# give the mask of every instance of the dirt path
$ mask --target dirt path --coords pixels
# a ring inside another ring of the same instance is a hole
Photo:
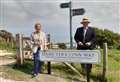
[[[11,64],[12,63],[16,62],[16,60],[8,56],[14,54],[12,52],[8,52],[5,50],[0,50],[0,66],[3,65]],[[24,82],[22,81],[15,81],[8,79],[6,79],[2,77],[0,77],[0,82]],[[1,73],[2,75],[2,72]]]
[[[28,81],[16,81],[8,79],[6,79],[2,77],[0,77],[0,82],[69,82],[67,81],[63,78],[62,78],[55,76],[43,74],[38,75],[37,77],[33,78]]]
[[[11,57],[9,57],[15,53],[9,52],[6,50],[0,50],[0,65],[6,65],[17,61]]]
[[[0,77],[0,82],[26,82],[24,81],[16,81],[8,79],[3,79],[5,78]]]
[[[4,57],[0,57],[0,65],[5,65],[10,64],[16,62],[16,60],[12,58],[8,57],[10,58],[6,58],[4,55]]]
[[[67,82],[65,79],[57,76],[54,76],[45,74],[41,74],[39,75],[35,78],[32,78],[28,81],[17,81],[9,79],[8,79],[1,77],[0,78],[0,82]],[[0,66],[10,64],[15,62],[17,61],[8,55],[11,55],[14,53],[8,52],[5,50],[0,50]],[[0,73],[1,75],[2,73],[3,72]]]
[[[0,50],[0,58],[1,56],[12,55],[14,53],[11,52],[6,51],[8,50]]]

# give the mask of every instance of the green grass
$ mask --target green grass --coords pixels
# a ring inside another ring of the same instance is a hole
[[[116,50],[109,50],[109,52],[108,57],[109,55],[108,60],[108,82],[120,82],[120,51]]]
[[[12,46],[12,43],[7,43],[4,41],[0,41],[0,49],[3,50],[11,51],[15,52],[16,50],[16,46],[14,42]]]
[[[115,49],[109,49],[108,52],[108,58],[107,71],[107,81],[105,82],[120,82],[120,51]],[[99,82],[103,82],[101,80],[102,70],[103,62],[102,61],[104,60],[101,59],[101,64],[97,65],[95,65],[93,69],[92,76],[98,76],[96,75],[100,76],[95,78],[98,78],[98,82],[101,81]],[[102,59],[103,55],[103,54],[101,56]],[[102,54],[103,52],[102,50],[101,52]],[[93,79],[95,79],[94,77]]]
[[[107,81],[102,81],[102,68],[103,64],[102,62],[103,50],[101,50],[102,55],[101,56],[101,63],[96,65],[93,65],[93,67],[91,75],[91,82],[120,82],[120,52],[119,50],[111,49],[112,50],[108,50],[108,61],[107,70],[108,68],[107,73]],[[0,69],[3,69],[1,70],[0,71],[5,73],[2,75],[7,78],[18,80],[26,80],[31,79],[31,74],[33,66],[33,61],[29,60],[26,60],[23,66],[18,67],[14,64],[9,65],[5,66],[1,66]],[[64,78],[68,80],[68,82],[76,82],[80,80],[81,78],[69,68],[64,65],[65,64],[59,63],[55,63],[57,64],[52,64],[52,71],[53,75],[54,75]],[[79,63],[75,63],[74,65],[81,73],[81,65]],[[47,67],[48,66],[44,65],[44,73],[47,73]]]

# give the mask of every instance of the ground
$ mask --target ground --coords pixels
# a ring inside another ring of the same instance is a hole
[[[15,63],[17,61],[13,58],[15,58],[15,56],[8,54],[10,55],[5,55],[1,57],[0,58],[0,81],[3,82],[16,82],[20,81],[29,82],[27,81],[32,82],[42,82],[40,81],[45,82],[81,82],[85,81],[85,77],[81,72],[81,68],[80,64],[76,63],[74,65],[79,72],[80,70],[80,72],[83,77],[80,77],[70,69],[63,64],[61,63],[53,63],[52,66],[52,75],[48,75],[47,72],[46,67],[47,67],[45,64],[43,74],[41,74],[36,78],[31,78],[31,74],[33,65],[33,61],[31,60],[25,60],[25,62],[23,66],[19,67],[17,67]],[[120,50],[113,49],[109,49],[111,50],[108,50],[108,56],[107,73],[107,81],[103,81],[106,82],[120,82]],[[103,54],[103,50],[101,50],[101,63],[96,65],[93,65],[93,67],[91,75],[91,82],[103,82],[102,79],[102,70],[103,64],[102,60]],[[8,52],[3,51],[6,53]],[[11,53],[10,51],[9,53]],[[1,56],[1,52],[0,54]]]

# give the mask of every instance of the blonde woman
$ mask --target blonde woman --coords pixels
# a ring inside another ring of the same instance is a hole
[[[41,66],[42,62],[40,60],[40,51],[45,50],[47,50],[47,45],[46,36],[44,32],[43,32],[41,28],[41,24],[40,23],[36,23],[35,26],[35,32],[33,32],[31,36],[31,40],[33,45],[32,46],[33,52],[34,62],[33,75],[34,77],[38,75],[38,73],[41,73]]]

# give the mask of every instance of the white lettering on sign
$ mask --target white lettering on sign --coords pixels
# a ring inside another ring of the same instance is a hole
[[[51,61],[66,62],[71,62],[86,63],[96,64],[100,63],[100,59],[101,61],[100,56],[100,51],[98,50],[49,50],[45,52],[42,51],[40,54],[40,60],[43,61]]]

